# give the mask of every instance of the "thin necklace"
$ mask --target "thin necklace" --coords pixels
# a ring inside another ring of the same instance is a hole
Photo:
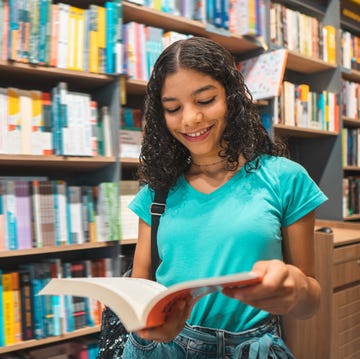
[[[224,158],[222,159],[212,163],[206,164],[200,164],[193,162],[191,163],[194,165],[200,167],[207,167],[215,165],[223,162],[226,161],[226,158]]]

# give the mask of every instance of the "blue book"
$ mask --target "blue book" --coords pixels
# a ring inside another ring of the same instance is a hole
[[[105,51],[106,56],[105,59],[105,72],[110,74],[114,73],[115,67],[115,51],[114,53],[115,45],[115,41],[116,31],[115,27],[116,23],[116,15],[114,3],[111,1],[106,1],[105,4],[106,30],[105,28],[106,33],[105,34],[106,38]]]
[[[40,64],[46,64],[47,62],[47,50],[46,52],[48,37],[47,39],[48,28],[48,24],[49,20],[48,17],[49,13],[49,9],[48,8],[50,4],[48,0],[40,0],[40,10],[39,31],[39,59],[38,59]]]

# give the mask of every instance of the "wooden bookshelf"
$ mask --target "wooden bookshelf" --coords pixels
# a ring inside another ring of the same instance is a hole
[[[311,74],[320,72],[328,70],[336,70],[337,66],[316,58],[311,58],[298,53],[294,51],[288,51],[287,69],[307,74]]]
[[[80,244],[64,245],[51,247],[47,246],[48,247],[25,249],[0,251],[0,258],[15,258],[27,256],[31,256],[45,254],[53,254],[67,252],[71,252],[89,250],[97,250],[103,248],[113,247],[117,246],[118,242],[114,241],[109,242],[97,242]]]
[[[123,1],[123,7],[124,23],[131,21],[134,21],[145,24],[150,26],[159,27],[165,30],[169,30],[191,35],[206,37],[221,43],[234,54],[239,54],[260,49],[264,46],[255,38],[248,38],[227,32],[222,32],[218,29],[213,32],[212,29],[199,21],[190,20],[183,17],[161,12],[159,11],[125,1]]]
[[[49,337],[41,339],[24,341],[16,344],[11,345],[4,347],[0,347],[0,355],[13,352],[22,350],[41,346],[46,345],[53,344],[68,340],[76,339],[81,337],[98,333],[100,329],[100,325],[96,325],[98,326],[84,328],[76,330],[72,332],[64,334],[60,336]]]
[[[310,138],[311,137],[332,136],[336,136],[339,134],[336,132],[317,129],[308,128],[292,126],[279,124],[273,124],[273,128],[276,134],[279,135],[289,136]]]
[[[78,157],[62,156],[48,155],[50,156],[42,155],[10,155],[0,154],[0,167],[5,166],[8,168],[15,168],[31,166],[37,168],[46,168],[53,169],[57,168],[60,169],[75,170],[79,171],[100,169],[116,162],[115,157],[104,157],[100,156],[94,157]]]

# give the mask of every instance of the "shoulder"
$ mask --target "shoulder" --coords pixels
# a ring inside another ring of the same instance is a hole
[[[290,176],[302,174],[302,175],[309,176],[309,175],[305,168],[299,163],[284,157],[275,156],[267,155],[261,155],[260,158],[260,168],[270,171],[274,172],[275,175],[280,176]]]

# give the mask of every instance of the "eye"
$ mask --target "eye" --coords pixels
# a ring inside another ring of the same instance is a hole
[[[204,100],[200,101],[199,99],[198,103],[201,105],[207,105],[211,103],[215,100],[216,97],[215,96],[207,100]]]
[[[179,106],[175,108],[164,108],[164,111],[171,114],[172,113],[173,113],[177,112],[180,108],[180,106]]]

